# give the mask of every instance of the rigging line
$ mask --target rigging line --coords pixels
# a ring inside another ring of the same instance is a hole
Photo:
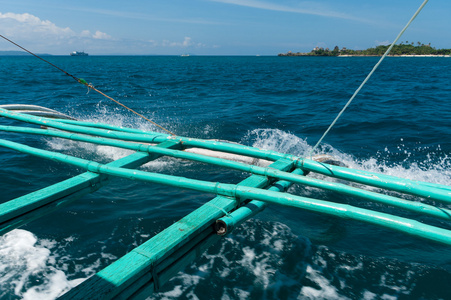
[[[130,108],[109,96],[105,94],[99,90],[95,88],[92,84],[88,84],[84,79],[80,78],[78,78],[62,69],[50,62],[35,54],[11,40],[0,34],[0,37],[4,39],[23,50],[54,67],[67,75],[71,77],[79,83],[84,85],[88,87],[88,89],[92,89],[98,93],[109,99],[128,110],[156,126],[170,134],[174,136],[175,136],[175,134],[139,113]]]
[[[120,102],[109,96],[97,89],[91,84],[89,84],[83,79],[81,78],[77,81],[82,84],[83,84],[89,88],[87,89],[92,89],[105,97],[109,99],[128,110],[156,126],[165,131],[173,136],[175,136],[175,134],[168,130],[151,120],[141,114],[130,108]]]
[[[360,91],[376,70],[385,58],[389,53],[399,39],[406,30],[417,16],[429,0],[425,0],[414,14],[406,25],[401,31],[393,42],[378,62],[373,68],[372,70],[354,93],[340,112],[319,140],[311,150],[307,156],[311,158],[314,151],[321,143],[322,141],[338,120]]]
[[[79,81],[79,79],[72,75],[55,65],[46,60],[39,56],[35,54],[11,40],[2,35],[0,35],[0,37],[1,37],[14,45],[25,51],[39,59],[47,63],[71,77],[77,81],[78,83]]]

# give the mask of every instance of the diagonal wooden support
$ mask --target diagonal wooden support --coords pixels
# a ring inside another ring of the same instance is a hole
[[[91,172],[86,172],[79,175],[29,194],[22,196],[4,203],[0,204],[0,234],[3,234],[52,212],[76,200],[89,193],[91,193],[106,185],[109,181],[109,176],[104,175]],[[129,168],[136,168],[144,164],[161,156],[157,154],[152,154],[141,152],[135,152],[135,153],[108,164],[107,166]],[[181,144],[169,141],[156,146],[160,147],[177,149],[181,147]]]
[[[147,296],[155,290],[155,282],[161,285],[203,253],[203,251],[220,238],[214,230],[214,225],[217,220],[238,207],[240,203],[247,199],[236,199],[222,196],[218,196],[199,208],[138,247],[81,284],[60,297],[60,299],[122,299]],[[258,188],[266,188],[272,183],[266,176],[253,175],[237,185]],[[290,171],[293,166],[293,161],[282,160],[274,162],[271,167],[279,170]],[[152,277],[158,276],[158,279]]]

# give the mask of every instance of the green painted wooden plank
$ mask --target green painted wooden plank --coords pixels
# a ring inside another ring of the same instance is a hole
[[[0,145],[23,152],[58,161],[69,163],[88,170],[92,172],[122,177],[134,180],[139,180],[209,193],[230,197],[243,196],[249,195],[252,199],[273,202],[275,198],[282,205],[288,205],[292,202],[294,207],[317,211],[327,214],[337,213],[337,215],[346,218],[350,217],[375,224],[422,237],[445,243],[451,243],[451,239],[448,232],[436,227],[421,224],[412,220],[375,212],[346,205],[345,214],[341,214],[343,207],[339,204],[282,193],[278,193],[252,188],[246,188],[229,184],[217,183],[191,179],[168,175],[111,167],[82,159],[38,149],[3,140],[0,140]],[[362,215],[366,215],[366,220],[362,219]],[[409,227],[414,227],[416,230],[410,230]],[[275,197],[273,200],[269,197]]]
[[[141,134],[125,133],[120,127],[116,130],[106,130],[93,128],[89,127],[66,124],[48,119],[19,114],[2,109],[0,109],[0,116],[7,117],[44,126],[52,126],[59,129],[90,134],[97,134],[101,136],[107,137],[146,142],[161,142],[171,139],[177,140],[184,143],[185,147],[196,147],[245,155],[263,159],[276,160],[282,158],[291,159],[297,163],[298,167],[302,169],[320,173],[329,176],[344,176],[340,178],[378,187],[391,189],[405,193],[411,193],[417,189],[422,197],[432,197],[436,200],[448,202],[451,195],[451,192],[449,187],[427,183],[425,184],[395,177],[390,179],[390,176],[375,173],[368,175],[369,172],[354,170],[349,171],[345,170],[340,170],[340,167],[336,167],[289,155],[267,150],[263,150],[251,147],[215,141],[170,136],[166,134],[153,134],[145,135]],[[379,177],[383,177],[382,181]]]
[[[26,210],[24,214],[11,218],[4,222],[0,224],[0,235],[8,232],[21,226],[43,217],[46,215],[58,210],[67,205],[93,191],[90,187],[78,190],[70,194],[60,198],[55,198],[51,201],[44,205],[40,206],[35,209]],[[103,182],[97,186],[105,184]]]
[[[181,260],[187,264],[194,262],[193,253],[197,258],[203,253],[202,249],[199,249],[199,245],[204,244],[206,240],[210,240],[211,237],[218,237],[215,233],[212,226],[208,226],[207,228],[195,235],[183,245],[159,263],[153,266],[151,272],[146,272],[128,287],[115,296],[115,299],[125,299],[134,298],[139,291],[145,290],[147,286],[151,285],[153,289],[156,285],[157,289],[170,279],[173,277],[171,276],[167,279],[168,270],[172,270],[174,266],[179,264]],[[180,271],[181,269],[177,269],[176,273]]]
[[[61,297],[61,299],[84,299],[87,297],[97,299],[110,299],[117,296],[121,292],[128,288],[128,294],[138,290],[141,286],[135,286],[133,282],[139,282],[142,277],[151,274],[152,268],[162,262],[176,251],[180,249],[199,234],[209,227],[212,233],[212,227],[216,220],[240,205],[237,199],[218,196],[201,207],[166,229],[142,245],[136,248],[86,281],[81,284]],[[266,187],[270,182],[268,178],[254,175],[241,182],[239,186]],[[281,162],[271,166],[286,169],[291,167],[291,163]],[[242,200],[247,199],[244,196]]]
[[[200,243],[193,249],[187,253],[185,255],[183,260],[177,260],[174,264],[169,266],[165,271],[158,275],[158,282],[167,282],[198,258],[212,245],[220,241],[221,237],[215,234],[211,234],[204,240]],[[131,295],[126,295],[122,293],[117,295],[117,299],[145,299],[149,297],[149,295],[158,290],[158,288],[155,288],[155,283],[152,277],[152,280],[147,282],[147,284],[141,286],[141,288]]]
[[[54,153],[8,142],[2,141],[2,145],[27,153],[70,163],[96,173],[124,177],[136,180],[142,180],[217,194],[224,196],[253,198],[260,201],[295,207],[341,217],[354,219],[386,227],[418,236],[449,244],[451,243],[451,236],[449,231],[407,219],[345,205],[269,191],[264,191],[250,187],[248,188],[218,183],[212,183],[165,175],[125,170]],[[26,119],[19,115],[18,119],[37,124],[43,123],[62,129],[108,137],[140,141],[163,142],[169,139],[183,142],[184,146],[226,151],[260,158],[271,159],[286,158],[296,162],[299,167],[327,175],[362,183],[412,194],[414,190],[421,196],[428,198],[449,202],[451,193],[448,187],[435,186],[431,184],[424,184],[397,178],[393,179],[385,175],[378,176],[355,170],[346,169],[318,163],[275,152],[215,141],[208,141],[179,137],[169,137],[159,134],[147,136],[118,131],[102,130],[94,128],[69,125],[40,119]],[[106,286],[113,286],[114,293],[122,291],[128,295],[133,295],[134,282],[141,282],[148,279],[145,270],[152,269],[158,261],[163,259],[163,255],[172,255],[173,249],[183,244],[176,244],[169,248],[153,248],[145,244],[131,254],[134,258],[129,273],[128,279],[116,278],[106,269],[105,273],[98,272],[99,277],[106,276],[101,280],[108,281]],[[301,180],[291,178],[292,174],[286,174],[268,169],[264,169],[262,174],[296,182]],[[224,202],[209,204],[225,214],[231,204]],[[184,224],[180,222],[183,228],[194,228],[199,224],[195,222]],[[251,171],[258,173],[263,171],[256,167]],[[211,216],[213,212],[211,206],[207,211]],[[218,165],[223,165],[224,161],[218,161]],[[344,190],[350,187],[338,187]],[[197,228],[197,235],[201,229]],[[327,184],[321,183],[322,187]],[[337,188],[336,184],[332,185]]]
[[[215,225],[215,229],[218,235],[224,235],[229,233],[240,224],[254,216],[265,209],[267,205],[264,201],[252,200],[247,204],[241,207],[227,215],[217,220]],[[268,190],[272,191],[283,192],[287,190],[293,183],[289,181],[283,180],[279,180],[271,186]],[[300,169],[295,169],[292,174],[298,175],[302,175],[305,173]]]
[[[441,218],[447,220],[451,220],[451,211],[447,209],[439,208],[420,202],[414,202],[378,193],[371,192],[346,185],[338,183],[333,183],[303,176],[296,176],[268,168],[264,168],[207,156],[191,153],[183,152],[165,148],[120,141],[103,138],[97,138],[89,136],[51,130],[6,127],[5,130],[9,130],[18,132],[42,134],[59,137],[117,147],[121,147],[132,150],[137,150],[165,155],[184,159],[188,159],[211,164],[223,167],[233,168],[238,170],[255,174],[269,176],[280,179],[288,180],[297,183],[342,193],[368,200],[386,204],[401,208],[415,212]],[[415,187],[410,190],[410,194],[420,196],[425,196],[421,192],[418,194]],[[429,198],[435,199],[435,194],[428,193]],[[440,190],[441,195],[447,192],[443,190]],[[362,171],[354,171],[360,174]],[[4,127],[0,126],[0,130]]]
[[[436,207],[420,202],[414,202],[391,196],[364,190],[339,183],[334,183],[330,182],[283,172],[269,168],[265,168],[203,155],[175,150],[166,148],[121,141],[105,138],[101,138],[71,133],[52,130],[35,129],[7,126],[0,126],[0,130],[32,134],[39,134],[110,146],[116,147],[120,147],[131,150],[147,152],[179,158],[197,161],[234,169],[258,175],[268,176],[296,183],[342,193],[371,201],[382,203],[418,213],[440,218],[447,220],[451,220],[451,210]],[[442,199],[446,190],[441,189],[438,199],[435,198],[436,194],[432,193],[433,189],[427,187],[428,191],[428,198],[438,200]],[[418,184],[411,181],[407,181],[411,184],[416,184],[410,190],[410,195],[425,196],[424,190],[420,190],[420,193],[416,193]],[[354,172],[357,174],[368,174],[359,170],[351,170],[345,169],[347,173]],[[377,175],[384,178],[384,182],[394,179],[392,177]],[[324,166],[324,164],[311,162],[310,164]],[[366,178],[371,175],[370,180],[373,180],[374,174],[369,174]],[[309,167],[307,161],[304,166]],[[334,171],[331,173],[338,173],[338,171]],[[328,170],[332,169],[327,165]],[[333,170],[341,170],[336,168]],[[399,178],[398,181],[403,182]]]
[[[122,132],[120,127],[118,131],[98,129],[82,126],[71,125],[46,119],[6,112],[4,110],[3,115],[9,117],[46,126],[53,126],[60,129],[91,134],[97,134],[101,136],[146,142],[157,142],[157,143],[171,139],[182,142],[187,147],[196,147],[214,150],[224,151],[232,153],[246,155],[259,158],[273,160],[283,158],[295,160],[299,167],[305,170],[316,172],[326,175],[353,181],[368,185],[394,190],[400,192],[419,196],[449,203],[451,196],[450,187],[428,183],[416,182],[410,180],[393,177],[386,175],[357,170],[347,169],[316,162],[306,159],[278,153],[273,151],[265,150],[217,141],[210,141],[180,137],[175,137],[163,134],[147,135]],[[0,109],[0,116],[2,112]]]
[[[0,234],[3,234],[11,230],[54,211],[58,209],[87,194],[95,191],[107,184],[109,176],[88,172],[79,175],[61,182],[4,203],[0,204]],[[160,157],[160,155],[137,152],[106,165],[113,167],[134,168]],[[170,142],[158,145],[159,147],[178,148],[180,144]]]
[[[165,259],[159,264],[155,266],[158,271],[157,287],[168,281],[180,271],[199,257],[212,245],[220,240],[222,238],[217,233],[215,228],[214,232],[211,225],[208,229],[208,233],[204,238],[203,235],[198,235],[194,238],[201,238],[200,241],[194,240],[189,241],[196,246],[188,246],[189,251],[178,251],[171,256]],[[135,286],[140,286],[142,287],[133,294],[132,295],[128,289],[115,297],[118,299],[144,299],[155,291],[155,283],[151,274],[147,273],[143,278],[133,284]],[[234,214],[241,211],[251,204],[255,205],[257,201],[265,206],[267,205],[263,202],[252,200],[252,201],[244,206],[242,206],[222,218],[233,215],[235,220],[235,226],[237,226],[249,218],[235,219],[237,217],[243,214]],[[280,160],[271,165],[272,168],[288,171],[292,168],[293,163],[289,161]],[[271,190],[284,191],[293,183],[285,181],[276,181],[269,189]],[[298,169],[294,171],[298,174],[302,174],[304,172]],[[265,207],[261,207],[258,213]],[[143,282],[147,283],[144,285],[141,283]],[[179,258],[183,256],[183,260]]]
[[[216,219],[224,215],[224,211],[233,209],[236,205],[236,201],[232,199],[223,197],[217,197],[186,217],[164,230],[159,234],[121,258],[81,284],[61,297],[61,299],[111,299],[128,287],[131,293],[141,287],[133,284],[138,281],[144,276],[151,274],[153,266],[157,265],[159,261],[170,255],[179,249],[207,227],[214,223]]]

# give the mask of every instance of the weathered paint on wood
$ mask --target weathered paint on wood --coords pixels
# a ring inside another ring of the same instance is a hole
[[[89,193],[96,191],[103,186],[108,183],[108,176],[90,172],[86,172],[79,175],[48,187],[1,204],[0,205],[0,235],[5,233],[54,211]],[[141,152],[137,152],[106,165],[113,167],[135,168],[152,160],[160,157],[160,155],[150,154]],[[179,148],[179,144],[172,142],[167,142],[159,145],[158,147]]]
[[[423,203],[413,202],[344,185],[300,176],[305,172],[311,171],[338,178],[444,202],[451,203],[451,187],[403,179],[376,173],[333,166],[286,154],[214,140],[203,140],[117,127],[110,125],[64,120],[51,120],[46,118],[29,116],[0,109],[0,116],[47,127],[51,127],[72,133],[26,127],[0,126],[1,131],[53,136],[140,151],[108,165],[30,147],[0,139],[0,146],[85,168],[88,172],[41,190],[0,205],[0,233],[6,232],[61,207],[88,193],[96,190],[106,183],[109,176],[117,176],[216,194],[218,196],[106,268],[62,297],[66,299],[95,298],[139,298],[156,289],[184,266],[189,263],[218,238],[212,225],[217,221],[229,230],[260,211],[269,203],[299,208],[324,214],[362,221],[451,245],[451,231],[421,223],[416,221],[352,206],[298,196],[280,192],[293,183],[308,185],[398,207],[412,211],[449,220],[451,215],[451,210],[436,207]],[[135,167],[149,160],[164,155],[198,161],[254,174],[238,185],[208,182],[179,177],[127,169]],[[276,161],[270,168],[263,168],[196,154],[170,150],[165,148],[176,148],[181,150],[194,147]],[[266,190],[260,189],[277,180],[276,184]],[[157,143],[158,148],[141,143]],[[295,165],[298,169],[290,173]]]
[[[430,184],[412,180],[360,170],[355,170],[347,168],[320,163],[306,159],[298,162],[298,167],[308,171],[319,173],[324,175],[356,182],[367,185],[400,192],[417,196],[423,197],[427,199],[435,200],[447,203],[451,203],[451,191],[449,187],[438,185]]]
[[[238,207],[241,201],[246,199],[237,199],[218,196],[202,206],[198,209],[163,231],[142,245],[136,248],[83,283],[77,288],[70,291],[61,297],[61,299],[84,299],[89,295],[95,299],[110,299],[116,296],[126,288],[128,288],[128,293],[139,290],[140,286],[134,286],[134,282],[139,282],[140,278],[152,274],[152,269],[160,264],[168,257],[188,243],[204,230],[210,231],[210,234],[215,234],[213,227],[216,220],[232,210]],[[262,188],[270,185],[270,180],[266,177],[254,175],[241,182],[239,186],[251,186],[255,188]],[[292,162],[278,162],[271,166],[286,170],[292,166]],[[183,253],[177,255],[183,260]],[[185,264],[191,262],[191,260],[186,260]]]
[[[287,180],[291,182],[338,192],[343,194],[362,198],[371,201],[382,203],[419,213],[447,220],[451,220],[451,210],[436,207],[420,202],[414,202],[391,196],[369,191],[339,183],[334,183],[289,173],[283,172],[270,168],[265,168],[208,156],[171,149],[115,140],[106,138],[101,138],[71,133],[52,130],[35,129],[7,126],[0,126],[0,130],[4,129],[15,132],[38,134],[64,138],[116,147],[120,147],[131,150],[147,152],[158,155],[162,155],[208,163],[218,166],[230,168],[254,174],[268,176],[279,179]],[[360,175],[364,174],[366,180],[369,176],[374,183],[374,173],[344,169],[322,164],[306,160],[302,162],[304,167],[322,169],[326,168],[332,173],[341,178],[353,179],[349,176],[343,177],[350,172]],[[438,189],[432,186],[419,186],[419,188],[427,189],[428,192]],[[394,180],[388,176],[383,176],[384,183],[389,183]],[[421,194],[416,193],[417,189],[410,189],[410,194],[425,196],[424,192]],[[440,189],[439,191],[442,196],[448,194],[448,190]],[[408,184],[411,186],[418,183],[410,181],[403,185],[404,189]],[[427,193],[428,198],[435,199],[434,194]],[[400,179],[395,183],[400,184]],[[380,184],[376,186],[384,187]]]

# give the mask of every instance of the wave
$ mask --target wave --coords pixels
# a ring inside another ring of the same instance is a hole
[[[59,245],[54,241],[46,239],[42,239],[38,240],[30,231],[16,229],[0,237],[0,298],[15,299],[54,299],[64,292],[79,284],[83,279],[77,279],[69,280],[64,271],[64,262],[71,259],[67,256],[62,257],[57,253],[65,249],[63,245]],[[92,269],[87,272],[92,274]]]
[[[324,246],[314,246],[309,238],[294,233],[287,225],[269,220],[254,219],[243,224],[221,242],[213,246],[198,260],[178,275],[158,293],[148,299],[206,298],[213,299],[241,299],[245,298],[272,299],[356,299],[394,298],[422,293],[418,287],[424,277],[429,276],[436,280],[439,276],[450,278],[449,273],[436,268],[392,259],[350,254]],[[86,264],[72,257],[66,243],[45,239],[39,239],[30,232],[23,230],[15,230],[0,238],[0,298],[52,299],[86,279],[101,269],[98,259]],[[441,151],[439,146],[434,149],[418,146],[410,148],[401,142],[396,149],[384,148],[369,158],[360,158],[327,144],[320,146],[317,152],[334,156],[350,167],[412,179],[447,184],[451,178],[451,162],[449,156]],[[262,128],[249,131],[239,141],[246,145],[302,156],[307,155],[312,148],[308,141],[289,132],[277,129]],[[58,139],[50,139],[47,144],[52,149],[66,151],[84,156],[92,152],[106,160],[115,159],[127,155],[128,151],[110,147],[95,146]],[[105,115],[84,119],[90,121],[109,122],[116,126],[129,125],[129,120],[105,110]],[[178,160],[169,159],[153,163],[145,167],[151,170],[166,170],[180,164]],[[99,259],[106,256],[113,260],[107,249],[102,249],[90,255]],[[149,130],[149,125],[138,122],[131,127]],[[75,261],[75,267],[68,268],[69,261]],[[423,153],[423,159],[418,160],[417,152]],[[191,163],[182,162],[187,169]],[[402,159],[398,161],[399,153],[403,153]]]
[[[295,235],[288,226],[277,222],[271,222],[254,219],[246,222],[221,241],[208,249],[199,259],[177,275],[158,292],[151,295],[148,299],[346,299],[395,299],[399,297],[422,296],[426,298],[431,295],[444,298],[449,297],[449,292],[425,286],[425,282],[435,282],[445,286],[451,275],[438,268],[402,262],[395,259],[379,258],[362,255],[355,255],[331,249],[325,246],[315,246],[305,237]],[[105,252],[88,254],[99,258],[89,265],[81,264],[67,252],[66,244],[73,238],[69,236],[65,244],[46,239],[38,239],[30,232],[23,230],[14,230],[0,238],[0,291],[0,298],[15,299],[54,299],[69,289],[77,285],[99,270],[101,257],[116,258]],[[75,265],[70,271],[68,266],[73,265],[75,260]],[[74,272],[79,276],[73,280]]]
[[[382,173],[403,178],[442,184],[449,185],[451,180],[451,157],[442,151],[439,145],[434,148],[417,145],[413,148],[409,148],[401,138],[399,145],[394,149],[390,149],[385,147],[368,158],[359,158],[352,154],[343,152],[329,144],[320,145],[313,155],[322,154],[331,155],[351,168],[356,169]],[[242,142],[259,148],[276,151],[283,153],[287,153],[303,157],[307,156],[312,148],[306,139],[297,136],[291,133],[276,129],[256,129],[247,133]],[[422,158],[418,159],[418,153],[422,154]]]

